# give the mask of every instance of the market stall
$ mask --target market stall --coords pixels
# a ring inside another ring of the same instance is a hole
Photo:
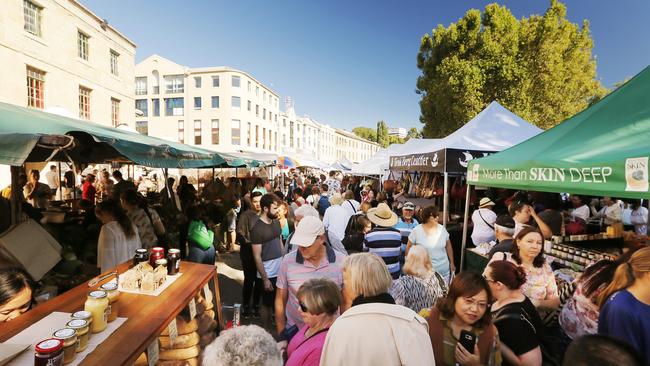
[[[560,193],[564,192],[578,194],[624,198],[647,199],[649,190],[648,163],[650,150],[650,67],[640,73],[597,103],[541,134],[501,152],[469,162],[467,171],[469,185]],[[613,229],[608,233],[588,233],[581,235],[555,237],[546,252],[557,256],[561,262],[584,264],[595,258],[608,255],[621,245],[620,230]],[[467,236],[466,230],[463,235],[463,256],[465,252]],[[468,204],[465,208],[465,224],[467,224]],[[607,238],[604,245],[597,246],[598,241]]]

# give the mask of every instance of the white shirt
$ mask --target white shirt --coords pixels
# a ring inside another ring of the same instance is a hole
[[[45,177],[48,185],[50,188],[55,189],[59,187],[59,182],[60,180],[58,172],[50,170],[45,173]]]
[[[352,200],[345,200],[341,205],[349,213],[349,217],[355,214],[359,211],[360,205],[360,203],[355,200],[351,199]]]
[[[641,235],[647,235],[648,210],[647,208],[641,206],[637,209],[631,212],[631,223],[635,228],[635,233]]]
[[[596,213],[594,208],[592,206],[592,212],[596,217],[600,217],[604,218],[603,222],[607,225],[610,225],[616,222],[622,222],[622,211],[620,205],[615,203],[610,206],[604,206],[600,211]]]
[[[351,216],[345,208],[341,205],[331,205],[325,212],[323,219],[323,224],[325,229],[329,232],[337,237],[341,242],[345,235],[345,230],[347,226],[348,221]]]
[[[473,228],[471,237],[474,244],[477,245],[495,240],[495,235],[494,224],[497,218],[497,216],[495,212],[489,209],[481,208],[474,211],[471,217],[473,224]],[[492,227],[488,226],[492,224]]]
[[[587,205],[583,205],[577,208],[576,208],[571,211],[571,216],[575,218],[579,218],[585,221],[586,223],[589,219],[590,215],[590,210],[588,206]]]
[[[135,250],[141,248],[141,244],[138,232],[137,227],[133,226],[135,234],[132,238],[127,239],[123,230],[117,221],[112,221],[102,226],[99,236],[98,243],[98,252],[97,264],[103,273],[118,265],[129,260],[133,257]]]

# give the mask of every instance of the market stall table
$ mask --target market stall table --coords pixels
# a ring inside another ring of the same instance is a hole
[[[125,365],[133,364],[152,342],[158,341],[158,337],[165,328],[187,305],[198,292],[212,280],[214,284],[213,292],[218,323],[223,330],[221,307],[216,267],[183,261],[181,265],[182,275],[158,297],[141,294],[122,293],[120,299],[119,316],[129,319],[82,361],[81,365],[97,365],[106,364]],[[67,312],[71,313],[83,309],[87,294],[91,290],[86,283],[83,284],[33,309],[14,320],[4,323],[0,330],[0,342],[4,342],[54,311]],[[130,264],[125,262],[118,267],[120,273],[126,272]],[[43,339],[50,337],[50,334],[43,334]]]

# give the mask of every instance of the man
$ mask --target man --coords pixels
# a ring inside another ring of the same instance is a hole
[[[56,196],[57,189],[59,188],[60,184],[60,178],[57,169],[56,165],[51,165],[49,171],[45,173],[46,180],[49,187],[50,187],[52,196]]]
[[[487,243],[495,239],[494,234],[494,229],[493,225],[496,220],[497,216],[493,209],[495,203],[488,197],[482,197],[479,203],[479,208],[472,213],[471,218],[473,225],[471,239],[476,246],[483,243]]]
[[[343,198],[340,193],[335,193],[329,198],[330,206],[325,212],[323,219],[323,224],[326,230],[333,234],[340,242],[345,238],[345,231],[350,217],[352,216],[347,209],[342,206]]]
[[[39,183],[40,175],[39,170],[32,170],[29,175],[29,181],[25,185],[23,189],[23,194],[28,203],[30,203],[34,208],[38,208],[47,209],[51,195],[51,190],[49,186],[43,183]]]
[[[518,201],[512,203],[509,208],[509,212],[515,223],[514,237],[522,229],[527,226],[534,226],[538,227],[545,238],[549,238],[552,236],[552,232],[549,226],[541,219],[530,205],[523,202]],[[531,217],[534,220],[531,224]]]
[[[240,257],[244,274],[244,278],[242,290],[242,315],[246,317],[252,315],[259,316],[259,301],[261,292],[261,288],[256,283],[257,270],[251,244],[250,236],[252,227],[257,221],[261,212],[260,201],[262,196],[261,192],[254,192],[250,195],[251,204],[251,208],[241,214],[237,222],[237,241],[240,246]],[[251,296],[253,296],[253,303],[251,308]]]
[[[355,200],[354,192],[350,190],[347,190],[343,196],[345,200],[342,205],[348,212],[350,217],[351,216],[355,214],[359,211],[360,206],[359,202]]]
[[[329,188],[330,187],[326,184],[322,184],[321,187],[321,195],[315,207],[318,211],[321,216],[324,216],[325,212],[330,205],[329,201],[329,197],[332,196],[328,194]]]
[[[494,224],[494,228],[497,244],[491,249],[487,258],[491,259],[494,254],[498,252],[511,252],[513,245],[513,238],[515,230],[515,221],[508,215],[500,215],[496,220]]]
[[[262,315],[262,323],[265,329],[269,330],[271,325],[271,313],[274,307],[276,288],[276,282],[280,266],[282,261],[283,249],[281,237],[282,230],[278,218],[278,198],[273,194],[264,194],[260,200],[261,214],[251,230],[251,240],[253,253],[257,270],[258,279],[263,285],[261,317]]]
[[[335,282],[338,286],[342,288],[342,264],[344,256],[325,244],[326,236],[323,224],[317,217],[309,216],[303,218],[297,226],[294,234],[291,239],[290,244],[295,245],[298,249],[287,254],[282,261],[277,281],[277,292],[275,302],[275,314],[277,333],[281,334],[286,328],[291,328],[294,324],[299,328],[304,325],[299,308],[297,293],[301,285],[308,280],[315,278],[328,278]]]
[[[294,211],[294,226],[297,227],[300,221],[304,218],[310,216],[315,218],[320,219],[318,211],[310,205],[303,205]],[[289,253],[294,250],[293,246],[291,243],[291,238],[296,233],[294,232],[290,233],[285,243],[285,251],[284,249],[285,254]]]
[[[119,200],[123,192],[131,189],[136,190],[136,188],[132,181],[124,180],[122,174],[119,170],[115,170],[112,174],[113,177],[116,182],[113,187],[112,196],[114,200],[119,202]]]
[[[414,217],[415,206],[412,202],[408,201],[403,204],[402,210],[402,216],[394,226],[394,228],[399,230],[401,235],[401,245],[400,262],[403,266],[405,259],[406,248],[408,243],[408,238],[411,232],[419,223]]]
[[[11,200],[11,195],[12,191],[11,184],[10,184],[2,190],[0,194],[2,197],[8,200]],[[18,187],[23,187],[27,184],[28,180],[27,175],[25,174],[20,174],[18,180]],[[23,195],[23,190],[19,190],[18,192],[19,198],[19,202],[24,202],[25,200],[24,193]]]
[[[82,186],[82,199],[87,200],[92,204],[94,205],[95,204],[96,192],[97,191],[94,185],[95,180],[95,176],[92,174],[88,174],[85,179],[85,181],[83,185]]]
[[[622,211],[621,207],[616,200],[608,196],[604,196],[602,200],[604,206],[597,212],[593,204],[591,206],[591,212],[594,218],[603,218],[603,223],[606,225],[611,225],[615,223],[622,222]]]
[[[337,171],[330,171],[329,176],[329,177],[325,182],[325,184],[329,187],[328,196],[329,197],[330,197],[335,193],[340,193],[341,187],[341,182],[337,179],[336,175]]]
[[[399,263],[402,243],[400,231],[392,227],[397,223],[398,217],[389,207],[386,203],[380,203],[377,207],[369,210],[367,214],[368,219],[376,226],[372,230],[365,234],[363,245],[364,251],[374,253],[383,259],[393,279],[399,278],[401,271],[400,261]]]
[[[181,211],[181,207],[179,198],[174,189],[173,189],[175,181],[174,177],[168,177],[167,182],[167,186],[160,191],[160,195],[163,206],[166,207],[172,211]]]
[[[292,212],[294,212],[300,207],[305,204],[305,199],[301,196],[303,196],[303,190],[298,187],[293,189],[291,193],[293,199],[291,205],[290,205]]]

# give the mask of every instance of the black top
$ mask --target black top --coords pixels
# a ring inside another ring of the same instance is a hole
[[[253,245],[261,245],[262,247],[261,259],[264,262],[283,257],[283,248],[281,238],[281,233],[282,231],[281,226],[278,220],[272,220],[270,224],[265,223],[262,219],[258,219],[252,227],[250,235],[250,240]]]
[[[546,209],[538,214],[541,220],[548,225],[551,230],[553,235],[561,235],[562,219],[563,221],[562,214],[556,210]]]
[[[506,239],[501,241],[490,250],[488,257],[489,260],[491,260],[495,253],[500,252],[504,252],[508,253],[512,252],[513,244],[513,239]]]
[[[534,349],[540,345],[541,334],[543,325],[540,317],[531,301],[527,297],[521,302],[508,304],[497,310],[492,312],[493,321],[498,330],[500,341],[506,345],[518,356],[526,353]],[[504,358],[503,365],[511,365]]]

